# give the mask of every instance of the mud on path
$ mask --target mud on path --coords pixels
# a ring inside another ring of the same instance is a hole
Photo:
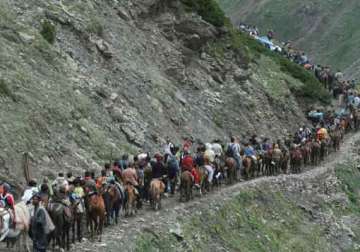
[[[360,139],[360,133],[347,136],[339,152],[330,154],[327,159],[320,165],[316,167],[306,167],[301,174],[280,175],[275,177],[262,177],[230,186],[224,186],[202,197],[196,197],[191,201],[187,203],[179,203],[179,193],[172,197],[163,199],[162,204],[162,209],[156,212],[151,209],[149,205],[145,204],[143,208],[133,217],[127,218],[121,217],[119,224],[105,228],[102,238],[102,242],[93,241],[87,240],[81,243],[76,243],[73,247],[71,251],[104,251],[108,252],[117,251],[133,251],[136,239],[143,231],[147,231],[157,233],[157,230],[168,230],[175,229],[181,218],[188,216],[195,212],[198,213],[203,209],[219,206],[221,203],[230,199],[236,195],[242,190],[255,187],[260,184],[265,183],[277,183],[281,181],[289,179],[302,180],[310,179],[325,173],[334,168],[335,164],[344,162],[355,157],[358,154],[354,152],[355,146]]]

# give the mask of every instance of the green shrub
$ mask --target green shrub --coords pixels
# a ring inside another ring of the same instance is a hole
[[[12,92],[4,80],[0,80],[0,96],[7,97],[13,100],[14,101],[16,101],[16,97]]]
[[[301,66],[290,61],[280,56],[276,55],[277,56],[277,60],[280,66],[281,71],[288,74],[304,83],[304,85],[300,87],[296,88],[292,90],[296,95],[304,98],[313,102],[315,101],[319,101],[325,104],[330,104],[331,97],[329,93],[323,86],[315,77],[314,75],[306,70]]]
[[[53,44],[55,41],[56,35],[56,31],[55,27],[50,21],[46,20],[43,22],[42,23],[42,28],[40,32],[44,39],[50,43],[51,44]]]
[[[313,102],[319,101],[325,104],[330,104],[331,97],[329,93],[323,86],[315,77],[314,75],[305,69],[301,66],[292,62],[280,55],[276,53],[271,51],[264,46],[259,42],[247,35],[238,31],[230,24],[226,24],[230,31],[231,41],[231,45],[233,49],[242,48],[246,46],[250,52],[249,58],[253,60],[258,57],[263,55],[267,56],[271,58],[280,66],[280,70],[285,73],[290,75],[294,78],[300,80],[304,85],[290,89],[296,96],[301,97],[308,101]]]
[[[223,11],[215,0],[182,0],[183,3],[187,6],[188,10],[193,11],[197,13],[206,21],[210,23],[215,26],[220,27],[224,25],[225,21],[225,15]]]
[[[103,35],[104,30],[104,26],[102,22],[98,19],[97,18],[93,18],[89,23],[87,27],[86,26],[86,30],[88,33],[92,33],[98,35],[100,37],[104,36]]]

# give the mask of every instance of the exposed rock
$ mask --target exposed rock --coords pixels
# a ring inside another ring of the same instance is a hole
[[[95,43],[97,48],[104,56],[104,57],[109,58],[110,58],[114,55],[113,54],[110,48],[111,48],[110,44],[109,43],[102,39],[98,39]]]

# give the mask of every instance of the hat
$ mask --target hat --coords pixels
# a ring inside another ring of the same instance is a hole
[[[40,201],[42,197],[41,193],[37,193],[33,194],[33,196],[31,198],[31,199],[38,198]]]
[[[7,183],[5,181],[2,185],[4,190],[8,192],[11,190],[11,186]]]
[[[163,158],[161,154],[160,153],[156,153],[154,156],[154,157],[157,161],[161,161]]]

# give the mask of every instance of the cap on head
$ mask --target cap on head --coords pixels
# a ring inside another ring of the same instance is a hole
[[[36,187],[37,186],[37,182],[36,179],[31,179],[28,183],[29,186],[32,187]]]
[[[4,191],[9,192],[11,190],[11,186],[7,183],[5,182],[2,184]]]

